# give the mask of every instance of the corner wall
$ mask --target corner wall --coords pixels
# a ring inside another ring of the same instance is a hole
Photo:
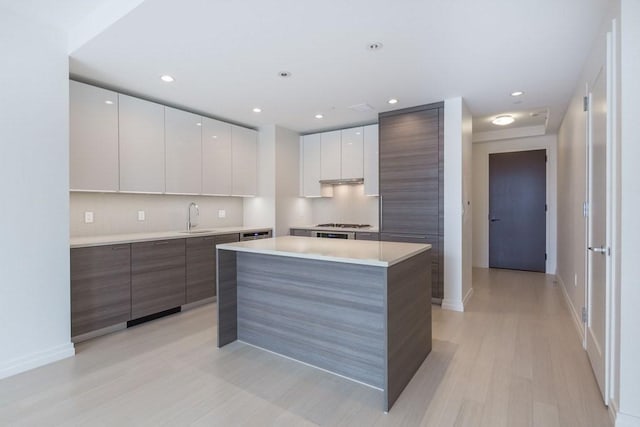
[[[548,158],[546,181],[546,195],[548,208],[547,223],[546,251],[548,255],[546,266],[546,274],[555,274],[556,270],[557,223],[557,139],[556,135],[541,136],[493,141],[473,144],[473,202],[474,206],[473,221],[473,266],[477,267],[488,268],[489,264],[489,229],[488,225],[489,205],[489,173],[488,168],[489,154],[496,153],[542,149],[546,149]]]
[[[0,117],[0,187],[3,197],[0,219],[2,242],[0,246],[0,365],[0,379],[73,355],[74,347],[70,340],[69,214],[68,177],[68,63],[66,34],[25,17],[19,17],[8,11],[0,10],[0,48],[6,60],[2,70]]]
[[[464,311],[464,306],[473,293],[472,282],[472,215],[471,192],[472,162],[472,117],[466,105],[461,97],[445,99],[444,138],[444,250],[444,298],[442,302],[442,308],[457,311]]]

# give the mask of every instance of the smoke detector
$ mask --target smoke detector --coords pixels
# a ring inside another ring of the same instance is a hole
[[[378,42],[372,42],[368,44],[367,45],[367,49],[373,51],[379,50],[382,49],[383,45],[382,43]]]

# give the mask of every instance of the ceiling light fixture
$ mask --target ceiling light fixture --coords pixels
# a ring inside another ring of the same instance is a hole
[[[197,126],[202,126],[202,123],[201,122],[197,122],[196,125]]]
[[[253,112],[255,113],[259,113],[263,110],[262,109],[258,107],[254,107],[256,108],[253,108]]]
[[[167,83],[174,82],[175,80],[172,76],[168,75],[163,75],[160,77],[162,81],[167,82]]]
[[[510,115],[500,115],[495,118],[492,122],[494,125],[503,126],[508,125],[514,122],[516,120]]]
[[[515,97],[523,95],[525,93],[522,91],[515,91],[511,93],[511,96]]]
[[[110,105],[114,104],[112,103],[114,102],[110,100],[106,100],[105,103],[105,104]]]
[[[316,114],[315,117],[317,119],[322,119],[324,116],[321,114]]]
[[[392,98],[387,101],[390,104],[394,104],[398,103],[398,100],[394,98]]]

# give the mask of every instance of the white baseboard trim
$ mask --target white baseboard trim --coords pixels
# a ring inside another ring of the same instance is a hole
[[[617,404],[614,399],[610,398],[609,403],[607,407],[610,419],[612,423],[613,424],[610,425],[615,426],[617,413],[618,412],[617,408]]]
[[[474,289],[471,287],[463,299],[463,303],[462,301],[463,307],[463,311],[464,309],[464,307],[467,306],[468,302],[474,293]]]
[[[75,351],[73,343],[69,342],[43,351],[31,354],[27,356],[9,361],[0,365],[0,379],[15,375],[65,358],[75,356]]]
[[[556,275],[557,280],[559,284],[563,294],[565,302],[569,310],[581,342],[584,342],[584,329],[581,316],[575,308],[567,292],[565,284],[560,275]]]
[[[460,312],[464,312],[464,306],[462,301],[456,300],[446,299],[446,298],[442,300],[442,303],[441,308],[445,310],[455,311]]]

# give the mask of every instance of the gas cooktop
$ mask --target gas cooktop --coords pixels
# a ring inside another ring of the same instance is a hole
[[[371,226],[367,224],[351,224],[331,223],[328,223],[324,224],[318,224],[317,227],[321,227],[340,228],[370,228]]]

